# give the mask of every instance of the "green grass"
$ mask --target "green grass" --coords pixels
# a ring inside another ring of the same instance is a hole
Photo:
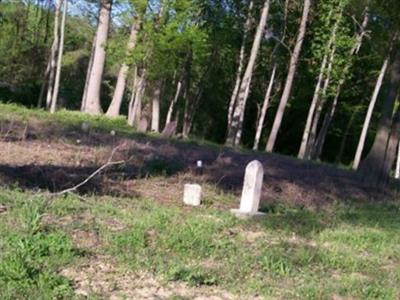
[[[333,295],[363,299],[398,299],[400,294],[400,207],[396,204],[364,204],[348,202],[319,212],[297,207],[268,207],[265,220],[238,220],[229,213],[207,206],[195,209],[164,206],[150,200],[103,197],[99,198],[90,197],[83,201],[74,196],[61,197],[51,202],[45,202],[43,197],[31,196],[16,190],[1,190],[0,202],[10,208],[0,219],[1,258],[0,269],[0,299],[28,298],[32,295],[43,295],[48,298],[70,298],[72,294],[72,284],[57,272],[64,266],[88,260],[92,253],[116,258],[120,270],[146,271],[166,283],[170,281],[180,281],[192,286],[209,286],[248,296],[260,295],[266,298],[297,299],[331,299]],[[96,232],[102,242],[98,248],[77,249],[71,242],[72,232],[77,229]],[[42,214],[51,216],[56,220],[71,216],[77,217],[75,221],[44,224],[41,219]],[[124,226],[117,230],[112,229],[106,221],[116,220]]]
[[[57,273],[59,267],[68,263],[72,260],[74,253],[71,242],[67,234],[59,230],[48,230],[42,226],[41,218],[45,208],[43,198],[30,198],[21,193],[5,191],[0,195],[0,202],[9,205],[10,209],[0,220],[0,299],[65,299],[73,297],[72,285],[68,280]]]

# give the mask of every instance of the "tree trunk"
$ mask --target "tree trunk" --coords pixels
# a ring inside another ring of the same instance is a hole
[[[137,75],[135,81],[136,81],[134,89],[134,98],[132,97],[131,101],[132,107],[129,113],[128,118],[128,124],[131,126],[135,126],[136,123],[140,121],[141,116],[142,104],[142,100],[144,95],[146,84],[146,69],[142,69],[141,75]]]
[[[99,18],[96,35],[95,41],[95,45],[92,68],[91,68],[87,86],[87,91],[85,104],[84,111],[91,114],[100,114],[102,111],[100,101],[100,92],[105,61],[106,53],[104,48],[107,41],[110,18],[111,8],[112,4],[112,0],[101,0],[100,5]]]
[[[315,149],[316,145],[315,141],[317,137],[317,131],[319,122],[322,112],[324,106],[327,100],[327,92],[329,87],[333,65],[333,62],[336,49],[336,45],[334,45],[329,60],[329,65],[327,71],[326,78],[324,82],[324,85],[322,90],[321,97],[318,101],[317,108],[314,117],[306,149],[305,156],[306,159],[310,159],[313,153],[315,153]]]
[[[383,105],[381,117],[372,148],[365,159],[360,164],[359,171],[365,184],[375,186],[379,186],[383,184],[388,176],[388,174],[385,169],[385,164],[389,141],[389,137],[391,132],[393,111],[395,106],[395,102],[398,95],[398,90],[400,83],[400,51],[397,51],[392,66],[390,74],[390,82],[388,94]]]
[[[385,59],[385,60],[380,71],[371,100],[369,104],[368,110],[364,122],[362,130],[355,155],[354,161],[352,167],[355,170],[357,170],[360,162],[366,139],[369,126],[374,108],[382,85],[389,61],[389,57]]]
[[[329,127],[331,123],[336,110],[338,99],[340,93],[339,89],[338,92],[335,97],[328,111],[325,115],[322,126],[318,134],[315,144],[312,149],[311,155],[311,159],[315,159],[319,158],[322,152],[322,149],[325,142]]]
[[[87,86],[89,81],[90,73],[91,75],[91,70],[93,65],[93,61],[95,49],[96,37],[94,37],[91,49],[91,54],[89,59],[87,71],[85,80],[85,84],[82,98],[81,107],[81,111],[84,112],[85,110],[87,98]]]
[[[266,149],[267,152],[272,152],[274,148],[276,140],[281,124],[283,116],[287,103],[289,99],[298,62],[304,38],[306,31],[307,22],[311,4],[311,0],[304,0],[303,12],[298,36],[296,42],[294,50],[291,56],[288,73],[284,89],[275,118],[267,144]]]
[[[152,111],[151,126],[151,130],[155,132],[159,132],[160,111],[160,107],[161,87],[162,85],[160,81],[161,80],[157,80],[154,85],[153,93],[152,98]]]
[[[59,91],[60,79],[62,63],[63,50],[64,46],[64,42],[65,24],[68,5],[68,0],[62,0],[64,1],[63,6],[63,11],[60,30],[60,35],[58,51],[57,63],[54,87],[51,104],[50,112],[53,113],[56,111],[58,97]]]
[[[231,120],[231,124],[228,124],[228,131],[227,135],[226,144],[233,145],[237,145],[241,142],[237,138],[238,132],[241,131],[244,112],[248,96],[255,63],[260,46],[265,26],[267,21],[269,10],[270,0],[265,0],[264,3],[259,23],[256,32],[247,66],[241,82],[233,115]]]
[[[238,69],[237,70],[235,84],[231,97],[228,110],[228,126],[230,126],[232,121],[232,116],[235,106],[240,85],[243,70],[245,55],[245,47],[248,33],[250,29],[252,21],[252,11],[254,4],[253,0],[250,0],[244,29],[241,47],[240,49]]]
[[[177,102],[178,101],[181,90],[182,85],[181,81],[178,81],[175,95],[171,102],[170,103],[169,108],[168,110],[166,119],[165,126],[167,126],[167,124],[171,122],[172,118],[172,114],[173,114],[174,107]]]
[[[277,65],[278,64],[275,64],[272,71],[268,87],[265,96],[263,104],[258,122],[255,138],[253,148],[253,150],[257,150],[258,148],[261,135],[264,122],[266,114],[268,108],[271,95],[272,89],[274,82]]]
[[[129,65],[125,62],[123,62],[119,72],[115,90],[113,96],[112,101],[106,113],[106,115],[111,117],[115,117],[119,115],[124,92],[126,84],[126,81],[129,70]],[[139,19],[132,24],[131,30],[127,46],[127,54],[131,52],[136,46],[137,38],[141,25],[141,20]]]
[[[300,159],[304,159],[306,154],[307,148],[309,144],[309,140],[314,114],[320,99],[320,92],[324,77],[325,73],[326,66],[328,63],[328,54],[326,53],[323,58],[320,69],[320,71],[317,83],[315,87],[314,93],[307,117],[305,128],[303,134],[299,152],[297,157]],[[327,47],[328,51],[331,51],[331,46],[335,43],[336,39],[336,34],[338,26],[342,16],[342,12],[341,11],[337,19],[333,28],[331,38],[329,39]],[[331,52],[329,68],[332,68],[332,62],[334,53]],[[332,10],[329,15],[329,17],[331,16]]]
[[[398,147],[397,156],[396,165],[395,178],[398,179],[400,178],[400,143],[398,143]]]
[[[51,51],[50,58],[50,62],[49,79],[47,87],[46,106],[47,109],[49,109],[51,105],[52,96],[53,94],[54,80],[56,64],[57,49],[59,45],[59,36],[58,32],[59,26],[59,17],[61,5],[61,0],[57,0],[55,4],[55,11],[54,28],[54,32],[53,34],[54,38]]]

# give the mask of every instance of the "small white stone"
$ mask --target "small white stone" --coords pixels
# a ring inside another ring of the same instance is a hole
[[[115,136],[116,132],[113,130],[111,130],[110,133],[112,136]]]
[[[199,206],[201,202],[201,186],[197,184],[185,184],[184,187],[184,195],[183,200],[185,204],[195,206]]]

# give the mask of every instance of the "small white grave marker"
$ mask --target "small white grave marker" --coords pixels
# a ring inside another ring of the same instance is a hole
[[[201,202],[201,186],[197,184],[185,184],[184,187],[184,195],[183,200],[185,204],[195,206],[199,206]]]
[[[264,215],[264,213],[258,211],[262,188],[264,171],[262,165],[259,161],[255,160],[248,164],[246,168],[244,181],[241,199],[240,208],[231,210],[235,214],[240,217],[241,216],[245,217],[258,216]]]

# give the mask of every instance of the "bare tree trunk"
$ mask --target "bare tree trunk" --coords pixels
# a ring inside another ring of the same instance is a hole
[[[154,83],[154,88],[152,98],[152,111],[151,126],[151,130],[155,132],[159,132],[160,110],[160,106],[161,88],[162,84],[159,79]]]
[[[244,112],[248,96],[255,63],[260,46],[261,41],[268,16],[270,4],[270,0],[265,0],[264,3],[259,23],[256,32],[247,66],[241,82],[234,111],[233,116],[231,120],[231,124],[228,124],[228,131],[227,135],[226,144],[237,145],[241,142],[237,138],[238,131],[241,131]]]
[[[398,145],[397,158],[396,163],[395,178],[398,179],[400,178],[400,143],[398,143]]]
[[[60,79],[62,63],[62,60],[64,44],[65,23],[66,19],[68,4],[68,0],[62,0],[64,1],[63,6],[63,11],[60,30],[60,35],[58,51],[57,63],[54,87],[51,104],[50,111],[53,114],[56,110],[59,91]]]
[[[136,123],[140,121],[141,116],[142,104],[142,100],[144,95],[146,84],[146,69],[142,69],[141,75],[137,75],[136,81],[135,85],[134,98],[131,99],[132,103],[132,108],[128,116],[128,124],[134,127]]]
[[[240,86],[243,69],[245,56],[245,47],[248,33],[250,29],[252,21],[252,11],[254,4],[253,0],[250,0],[246,19],[242,41],[241,47],[240,49],[238,69],[237,70],[235,84],[231,97],[228,110],[228,126],[230,126],[232,119],[233,110],[234,110],[239,89]]]
[[[314,146],[313,146],[311,154],[310,154],[312,159],[316,159],[320,157],[322,150],[322,148],[325,142],[329,127],[335,113],[337,105],[340,92],[340,90],[338,90],[338,92],[335,97],[328,111],[325,115],[322,126],[319,132]]]
[[[267,144],[266,149],[267,152],[272,152],[274,148],[276,140],[281,124],[283,116],[287,103],[289,99],[298,62],[304,38],[306,31],[307,22],[311,4],[311,0],[304,0],[303,12],[298,36],[296,42],[294,50],[291,56],[288,73],[285,85],[278,109],[275,118]]]
[[[325,73],[326,66],[328,63],[328,54],[325,54],[322,61],[319,75],[317,83],[315,87],[314,93],[308,114],[305,127],[302,138],[301,144],[297,158],[304,159],[306,154],[307,148],[309,144],[309,140],[314,114],[320,99],[320,92],[324,77]],[[332,44],[334,44],[336,39],[336,32],[340,21],[342,16],[342,12],[341,11],[338,17],[333,28],[331,38],[329,39],[327,47],[328,51],[331,51]],[[332,62],[334,53],[331,52],[329,68],[332,68]],[[332,12],[331,11],[329,17],[330,17]]]
[[[369,104],[368,110],[364,122],[362,130],[355,155],[354,161],[352,167],[355,170],[357,170],[360,162],[366,139],[369,126],[374,108],[382,85],[383,81],[388,65],[389,61],[389,57],[387,57],[384,62],[380,71],[371,100]]]
[[[170,103],[169,108],[167,114],[165,125],[166,127],[167,125],[167,124],[171,122],[172,118],[172,116],[175,104],[177,103],[181,90],[182,85],[181,81],[178,81],[175,95],[171,102]]]
[[[390,78],[390,84],[387,96],[383,105],[381,117],[372,148],[364,160],[360,162],[359,171],[362,176],[364,183],[371,185],[380,186],[388,175],[385,169],[385,163],[387,151],[388,150],[389,138],[392,126],[392,117],[396,99],[398,95],[398,90],[400,83],[400,53],[398,50],[391,67]]]
[[[54,83],[54,78],[56,69],[56,65],[57,49],[59,45],[59,36],[58,32],[59,28],[59,17],[61,5],[61,0],[57,0],[55,4],[55,9],[54,30],[54,34],[53,32],[54,37],[50,57],[50,62],[49,79],[47,88],[46,107],[48,110],[50,107],[52,98]]]
[[[123,62],[119,72],[115,90],[114,92],[112,101],[106,113],[106,115],[111,117],[115,117],[119,115],[124,92],[126,84],[126,81],[129,70],[129,65],[125,62]],[[141,20],[139,19],[132,24],[131,30],[127,46],[127,54],[131,52],[136,46],[137,38],[139,30],[141,26]]]
[[[327,100],[327,92],[329,87],[333,65],[333,62],[336,49],[336,45],[334,45],[329,60],[329,65],[327,71],[326,77],[322,91],[321,97],[318,100],[317,108],[314,117],[306,149],[305,156],[306,159],[310,159],[313,153],[315,153],[315,149],[316,145],[315,141],[317,137],[317,131],[319,122],[322,112],[324,106]]]
[[[86,102],[85,107],[85,112],[92,114],[100,114],[102,111],[100,103],[100,92],[105,61],[106,53],[104,48],[107,41],[110,18],[111,8],[112,4],[112,0],[101,0],[100,5],[99,18],[96,35],[95,41],[95,45],[92,68],[89,76],[89,80],[87,86]]]
[[[93,64],[94,53],[95,51],[96,37],[94,37],[91,49],[91,54],[89,59],[87,71],[86,76],[84,89],[82,98],[81,107],[81,111],[84,112],[85,110],[87,98],[87,87],[89,80],[90,75]]]
[[[128,114],[127,121],[128,125],[129,125],[133,126],[134,116],[133,112],[134,108],[135,98],[137,86],[138,78],[137,70],[137,66],[134,67],[134,68],[132,84],[131,89],[131,93],[130,100],[128,106]]]
[[[258,148],[261,135],[264,122],[266,114],[268,108],[271,95],[272,89],[274,82],[277,65],[278,64],[275,64],[272,71],[268,87],[265,96],[263,104],[258,122],[256,133],[254,141],[253,150],[257,150]]]

